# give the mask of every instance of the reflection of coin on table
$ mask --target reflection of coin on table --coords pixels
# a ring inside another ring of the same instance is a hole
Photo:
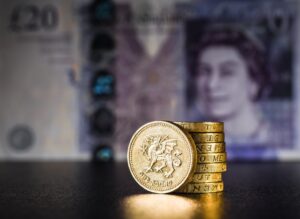
[[[129,196],[123,199],[121,203],[121,208],[123,212],[125,219],[154,219],[158,218],[171,219],[183,219],[202,218],[206,219],[213,218],[221,218],[223,211],[224,213],[223,204],[223,197],[222,193],[207,193],[205,194],[185,194],[177,195],[155,194],[147,194],[135,195]]]
[[[178,127],[171,123],[163,121],[155,121],[146,124],[136,131],[129,144],[128,153],[128,163],[131,173],[138,184],[148,191],[159,193],[165,193],[174,191],[186,183],[193,175],[196,162],[196,147],[191,137]]]

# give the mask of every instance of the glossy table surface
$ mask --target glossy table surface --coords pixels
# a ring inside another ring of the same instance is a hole
[[[131,177],[126,163],[97,164],[85,162],[27,162],[21,163],[1,162],[0,167],[0,218],[107,218],[227,218],[300,218],[300,163],[229,163],[228,172],[224,175],[225,191],[220,194],[195,196],[174,194],[164,195],[150,194],[139,187]]]

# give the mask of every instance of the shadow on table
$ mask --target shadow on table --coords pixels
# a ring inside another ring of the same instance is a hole
[[[165,219],[188,219],[193,218],[216,219],[223,218],[224,207],[223,198],[223,193],[209,193],[211,194],[188,195],[176,195],[154,194],[148,194],[134,195],[127,197],[122,200],[122,209],[125,219],[141,219],[139,218],[148,219],[158,218]]]

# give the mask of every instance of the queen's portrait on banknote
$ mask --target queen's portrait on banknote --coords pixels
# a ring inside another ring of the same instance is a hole
[[[270,127],[259,111],[256,104],[259,99],[265,94],[269,83],[269,75],[265,64],[263,48],[259,41],[249,35],[237,27],[223,26],[215,26],[207,30],[197,46],[194,66],[190,66],[190,71],[193,75],[193,79],[191,84],[194,91],[198,109],[207,119],[211,120],[224,121],[226,125],[227,141],[230,142],[234,141],[239,143],[250,142],[261,145],[266,144],[271,137]]]
[[[126,146],[134,130],[145,122],[158,119],[171,120],[199,121],[208,120],[220,120],[225,122],[227,149],[230,157],[252,157],[265,159],[267,153],[274,157],[277,149],[290,149],[294,147],[293,132],[294,108],[293,83],[293,47],[292,43],[294,18],[289,7],[275,7],[268,5],[270,12],[279,11],[279,15],[266,12],[264,5],[259,4],[233,3],[222,4],[220,9],[219,4],[209,2],[196,5],[190,3],[173,5],[167,1],[153,2],[147,0],[129,4],[125,3],[117,6],[118,15],[115,38],[116,42],[116,60],[114,70],[117,83],[116,90],[115,114],[117,118],[115,136],[115,149],[121,153],[126,151]],[[256,16],[249,12],[255,7]],[[162,8],[168,8],[167,12]]]
[[[242,147],[243,146],[270,147],[272,139],[272,127],[269,122],[264,116],[257,104],[260,99],[267,96],[270,85],[270,74],[267,68],[263,46],[259,40],[238,26],[216,25],[206,29],[201,38],[195,47],[194,60],[189,62],[189,70],[192,76],[189,88],[193,98],[195,110],[192,120],[201,120],[205,119],[225,122],[225,127],[227,135],[226,141],[231,145]]]
[[[186,120],[192,121],[207,120],[223,121],[225,124],[226,140],[229,159],[233,158],[242,159],[253,158],[257,159],[277,158],[282,150],[295,148],[295,135],[294,131],[295,123],[295,96],[294,92],[297,85],[293,81],[295,74],[294,64],[295,56],[295,25],[294,4],[268,5],[239,2],[235,1],[234,3],[218,4],[209,3],[206,8],[200,5],[192,7],[187,5],[185,11],[193,12],[185,23],[185,50],[187,79],[186,88]],[[256,11],[256,17],[250,12],[254,7]]]

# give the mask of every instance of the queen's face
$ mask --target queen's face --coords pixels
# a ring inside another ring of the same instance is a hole
[[[200,108],[207,117],[221,120],[233,116],[245,107],[253,104],[253,97],[257,92],[257,84],[249,77],[248,68],[242,56],[234,47],[224,46],[212,46],[205,49],[198,58],[198,75],[196,79],[198,96],[200,97]]]

